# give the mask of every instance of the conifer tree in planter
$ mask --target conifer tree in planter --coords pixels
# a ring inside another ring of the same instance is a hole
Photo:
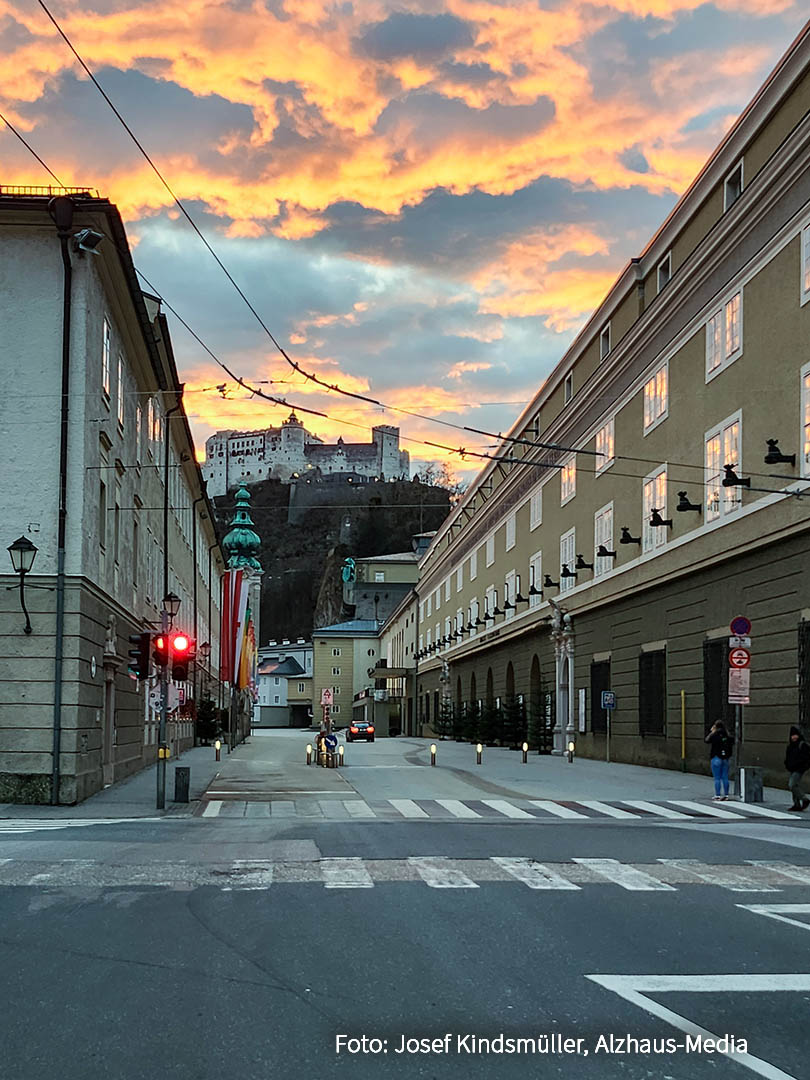
[[[527,723],[524,703],[516,697],[509,697],[503,708],[504,723],[503,728],[504,743],[512,749],[519,749],[526,738]]]
[[[196,740],[203,745],[208,745],[216,738],[218,727],[218,710],[210,697],[205,697],[199,702],[196,719]]]

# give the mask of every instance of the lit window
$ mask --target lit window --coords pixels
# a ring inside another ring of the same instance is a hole
[[[667,253],[666,257],[657,265],[657,292],[660,293],[668,283],[671,277],[671,253]]]
[[[111,329],[108,320],[104,317],[103,324],[103,345],[102,368],[102,387],[104,393],[108,399],[110,395],[111,369]]]
[[[741,467],[740,455],[741,447],[741,421],[739,412],[706,434],[705,445],[706,489],[706,520],[711,521],[735,512],[741,504],[741,489],[737,487],[723,487],[724,465],[733,465],[738,475]]]
[[[595,448],[597,456],[595,462],[595,473],[599,474],[613,464],[614,458],[614,436],[615,424],[613,418],[597,431],[595,439]]]
[[[530,501],[530,529],[533,530],[542,524],[542,486],[538,486],[532,494]]]
[[[802,305],[810,300],[810,224],[802,230],[801,237],[801,291],[800,298]]]
[[[612,569],[613,559],[608,556],[598,556],[596,553],[601,545],[608,551],[613,551],[613,504],[609,503],[597,511],[594,516],[594,576],[598,576]]]
[[[562,576],[562,570],[564,566],[570,571],[575,573],[574,569],[576,560],[575,541],[575,529],[572,529],[560,537],[560,567],[559,588],[560,594],[573,588],[576,582],[576,577]]]
[[[668,369],[666,363],[644,384],[644,430],[645,434],[665,418],[668,413]]]
[[[561,481],[561,506],[573,498],[576,492],[576,460],[575,456],[571,456],[562,466],[560,471]]]
[[[654,550],[665,545],[668,526],[654,526],[650,524],[653,509],[657,509],[662,519],[666,519],[667,493],[667,473],[666,466],[662,466],[643,480],[643,496],[642,550],[646,552]]]
[[[512,514],[507,519],[506,524],[505,547],[507,551],[512,549],[515,545],[516,541],[516,515]]]
[[[727,211],[735,203],[742,193],[743,189],[743,164],[742,159],[728,175],[725,179],[724,184],[724,211]]]
[[[741,300],[743,295],[738,291],[718,310],[708,320],[706,328],[706,378],[708,379],[739,357],[742,351]]]
[[[603,360],[607,357],[611,350],[611,325],[609,321],[600,333],[599,352],[600,360]]]
[[[542,588],[543,584],[542,569],[542,553],[538,551],[531,556],[529,563],[529,593],[530,607],[538,607],[542,601]]]
[[[123,428],[124,420],[124,395],[123,372],[123,356],[119,352],[117,367],[117,416],[118,424]]]
[[[570,402],[573,396],[573,373],[569,372],[566,376],[564,382],[564,403]]]
[[[493,564],[495,559],[495,537],[493,533],[486,539],[486,549],[485,551],[486,565],[489,566]]]

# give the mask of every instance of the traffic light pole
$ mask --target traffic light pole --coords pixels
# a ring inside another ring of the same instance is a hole
[[[158,810],[163,810],[165,806],[166,786],[166,742],[168,699],[168,674],[171,662],[171,643],[169,633],[169,614],[165,607],[161,610],[161,630],[167,649],[167,663],[161,668],[160,681],[160,714],[158,738],[157,781],[157,791],[156,806]]]

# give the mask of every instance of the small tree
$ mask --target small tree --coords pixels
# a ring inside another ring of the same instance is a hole
[[[485,702],[483,708],[481,717],[479,741],[490,746],[503,742],[503,714],[501,709],[494,703]]]
[[[218,711],[216,706],[209,696],[200,701],[197,709],[196,726],[196,738],[199,743],[208,743],[215,739],[218,731]]]
[[[474,743],[479,740],[481,727],[481,711],[478,702],[474,701],[465,706],[462,724],[463,737],[468,741]]]
[[[543,752],[547,738],[547,720],[545,707],[542,702],[532,699],[528,714],[528,729],[527,740],[530,747],[539,753]]]
[[[445,695],[441,695],[438,713],[433,724],[433,729],[441,740],[451,735],[453,731],[453,708],[451,700]]]
[[[526,737],[527,726],[524,703],[515,697],[507,698],[503,711],[504,720],[503,727],[504,743],[513,749],[519,749]]]
[[[463,741],[464,737],[465,719],[466,705],[458,704],[453,711],[452,736],[455,741]]]

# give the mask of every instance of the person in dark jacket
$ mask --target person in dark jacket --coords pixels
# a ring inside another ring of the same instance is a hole
[[[717,721],[712,727],[704,741],[710,745],[710,751],[711,767],[714,780],[715,794],[712,801],[727,801],[729,789],[729,765],[734,743],[734,739],[728,732],[722,721]]]
[[[789,774],[788,786],[793,798],[793,805],[787,809],[793,811],[804,811],[810,804],[810,800],[805,796],[801,786],[802,776],[810,766],[810,745],[805,741],[799,728],[793,725],[790,729],[790,735],[785,757],[785,767]]]

